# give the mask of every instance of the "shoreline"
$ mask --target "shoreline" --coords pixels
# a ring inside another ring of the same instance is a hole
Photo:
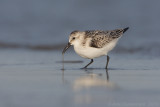
[[[111,53],[120,54],[139,54],[143,56],[144,52],[145,54],[145,56],[156,56],[160,57],[160,48],[159,50],[160,44],[153,44],[149,47],[142,47],[144,46],[138,47],[126,47],[118,45],[111,51]],[[16,49],[14,50],[21,49],[27,50],[40,51],[62,51],[66,44],[65,43],[52,45],[23,45],[11,43],[6,43],[0,42],[0,49],[9,49],[13,50]],[[73,52],[73,49],[72,50]]]
[[[5,50],[0,52],[0,102],[0,106],[4,107],[8,107],[11,105],[16,107],[20,107],[24,106],[29,107],[69,107],[73,107],[76,105],[87,107],[98,107],[96,106],[106,107],[106,105],[122,107],[126,106],[135,105],[135,106],[140,105],[144,107],[148,104],[151,105],[155,105],[155,107],[159,107],[160,104],[158,99],[160,98],[160,88],[159,84],[160,78],[159,79],[160,71],[159,73],[160,67],[159,66],[160,60],[156,58],[152,58],[137,56],[127,55],[115,54],[111,54],[111,59],[109,64],[109,68],[107,72],[104,68],[107,60],[103,57],[95,59],[94,63],[90,65],[88,69],[79,69],[88,63],[89,60],[81,58],[74,53],[71,52],[66,54],[65,57],[64,70],[62,70],[61,56],[60,52],[56,51],[45,51],[11,50]],[[72,62],[68,62],[69,59]]]

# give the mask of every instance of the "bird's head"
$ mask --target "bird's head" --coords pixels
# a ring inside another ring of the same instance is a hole
[[[81,36],[83,32],[78,31],[75,31],[71,32],[71,33],[69,37],[69,41],[65,48],[64,49],[62,53],[63,55],[65,53],[68,48],[72,45],[75,45],[80,42],[77,41],[81,40]]]
[[[71,45],[75,45],[80,39],[81,33],[80,31],[75,31],[71,32],[71,33],[69,37],[69,42]]]

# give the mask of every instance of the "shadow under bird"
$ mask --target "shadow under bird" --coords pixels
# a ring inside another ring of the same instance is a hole
[[[108,67],[109,59],[108,52],[112,50],[116,45],[116,44],[120,38],[123,34],[124,33],[130,28],[129,27],[122,29],[118,29],[107,31],[96,30],[80,31],[75,31],[71,32],[70,36],[69,37],[69,41],[65,48],[64,49],[62,53],[64,56],[64,54],[69,47],[73,45],[75,52],[79,55],[84,58],[91,59],[90,63],[89,63],[83,68],[87,68],[92,62],[93,64],[93,59],[102,56],[107,56],[107,60],[106,67],[105,66],[106,70]]]

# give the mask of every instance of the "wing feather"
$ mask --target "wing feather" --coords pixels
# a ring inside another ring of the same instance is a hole
[[[90,45],[91,47],[98,48],[102,48],[107,44],[113,40],[120,37],[123,33],[124,29],[117,29],[115,30],[107,31],[93,30],[89,31],[85,31],[86,37],[87,38],[91,38]]]

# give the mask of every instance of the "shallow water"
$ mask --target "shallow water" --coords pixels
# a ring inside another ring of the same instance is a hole
[[[66,53],[65,60],[72,61],[84,61],[84,63],[64,63],[65,70],[61,70],[62,68],[62,63],[56,63],[61,61],[61,52],[55,51],[39,51],[17,50],[1,50],[0,53],[0,106],[3,107],[43,107],[76,107],[74,106],[83,107],[98,107],[96,106],[104,107],[108,106],[109,107],[160,107],[160,87],[159,83],[160,79],[160,68],[159,66],[160,60],[156,58],[147,58],[130,55],[120,55],[114,54],[110,55],[111,59],[109,64],[108,75],[105,69],[104,69],[106,61],[104,57],[96,59],[92,65],[87,69],[79,69],[90,61],[79,57],[74,53]]]

